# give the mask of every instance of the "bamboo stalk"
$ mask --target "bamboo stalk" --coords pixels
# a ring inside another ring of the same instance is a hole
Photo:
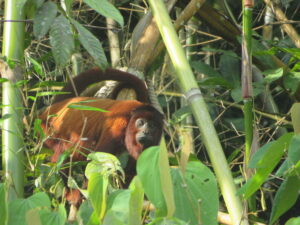
[[[254,4],[254,0],[243,0],[243,22],[242,45],[242,90],[244,105],[243,113],[244,113],[245,139],[245,144],[244,169],[245,173],[244,175],[246,180],[252,176],[253,170],[248,167],[249,163],[251,157],[258,147],[257,138],[254,138],[255,131],[253,115],[253,97],[252,74],[252,13]],[[256,210],[256,199],[255,195],[248,199],[248,204],[250,211],[255,212]]]
[[[183,50],[169,16],[165,7],[161,0],[148,0],[152,9],[160,32],[174,66],[179,83],[191,107],[192,111],[200,130],[215,172],[229,213],[234,224],[246,225],[248,222],[243,216],[243,211],[242,202],[236,194],[236,188],[219,140],[205,103],[191,69],[188,63]]]
[[[253,2],[250,0],[248,1],[244,1],[243,16],[243,25],[242,48],[242,91],[244,102],[244,109],[245,133],[246,138],[245,141],[245,165],[247,169],[250,158],[252,141],[253,139],[253,98],[252,75],[252,18]]]
[[[15,84],[18,80],[22,79],[22,74],[20,64],[23,60],[24,40],[24,33],[25,23],[20,21],[24,20],[23,5],[17,0],[5,0],[5,20],[19,20],[20,22],[8,22],[4,23],[3,50],[2,54],[6,57],[8,64],[1,62],[1,71],[2,77],[6,78],[10,81],[3,83],[3,97],[2,95],[3,103],[2,118],[7,118],[3,120],[2,139],[3,163],[5,181],[8,187],[8,201],[23,197],[24,175],[23,148],[23,127],[22,120],[23,116],[22,109],[22,104],[21,91]]]

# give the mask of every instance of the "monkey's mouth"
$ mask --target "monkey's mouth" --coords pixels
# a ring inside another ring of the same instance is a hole
[[[137,136],[137,142],[141,144],[142,146],[143,144],[143,148],[145,148],[149,147],[153,145],[153,137],[150,135],[144,136],[146,135],[141,135]]]

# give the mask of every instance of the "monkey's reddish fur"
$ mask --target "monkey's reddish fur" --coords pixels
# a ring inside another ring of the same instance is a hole
[[[117,155],[123,151],[128,150],[129,153],[135,160],[145,147],[138,143],[135,137],[137,129],[134,125],[137,118],[144,118],[150,121],[154,121],[157,129],[153,139],[153,145],[158,145],[162,131],[162,115],[150,105],[133,100],[122,100],[122,101],[107,99],[101,99],[86,97],[75,97],[57,103],[47,108],[40,116],[44,132],[50,136],[45,143],[48,147],[54,150],[54,154],[52,157],[52,162],[56,162],[61,153],[66,150],[77,146],[81,148],[72,153],[73,160],[77,161],[85,159],[84,155],[88,154],[91,151],[95,151],[108,152],[112,154]],[[88,111],[68,108],[68,105],[88,100],[92,102],[78,104],[85,105],[103,109],[109,112]],[[48,118],[49,115],[56,115],[52,116]]]

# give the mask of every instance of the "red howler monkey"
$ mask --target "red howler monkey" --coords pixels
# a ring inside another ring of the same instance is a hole
[[[135,90],[137,94],[137,100],[122,100],[102,99],[90,97],[75,97],[75,92],[70,81],[62,90],[64,92],[70,92],[70,94],[57,96],[54,100],[54,104],[48,107],[39,117],[42,121],[42,127],[45,134],[50,137],[44,142],[46,146],[54,150],[51,161],[56,162],[61,154],[65,151],[76,147],[78,149],[70,154],[73,161],[86,160],[85,155],[92,151],[108,152],[117,155],[124,151],[128,151],[129,155],[136,160],[142,151],[146,148],[154,145],[158,145],[162,134],[163,124],[163,115],[156,109],[148,103],[149,101],[145,83],[134,75],[114,69],[108,69],[104,71],[97,69],[92,69],[80,74],[73,79],[74,85],[79,95],[89,84],[106,80],[114,80],[122,82],[119,87],[125,86],[129,86]],[[79,110],[67,107],[74,103],[100,108],[108,111],[106,112]],[[77,205],[81,202],[79,191],[75,192],[68,199],[73,205]]]
[[[105,72],[98,69],[91,69],[80,74],[73,79],[73,83],[79,95],[90,84],[106,80],[111,80],[120,81],[122,86],[129,86],[135,90],[137,94],[137,100],[122,100],[100,99],[89,97],[75,97],[75,92],[72,83],[68,82],[66,86],[62,89],[62,92],[70,92],[70,94],[60,95],[54,98],[54,104],[48,107],[40,116],[44,132],[51,137],[44,143],[55,152],[51,161],[56,162],[60,154],[71,147],[75,144],[96,151],[100,151],[109,152],[115,154],[119,153],[123,150],[127,150],[132,157],[136,159],[142,150],[150,146],[158,144],[162,133],[163,116],[159,111],[149,104],[149,100],[145,83],[134,75],[121,71],[113,69],[107,69]],[[78,103],[79,101],[81,105],[86,105],[103,109],[110,112],[87,111],[68,108],[68,105]],[[73,156],[75,160],[85,158],[79,156],[77,151]],[[48,116],[56,114],[56,116],[48,118]]]

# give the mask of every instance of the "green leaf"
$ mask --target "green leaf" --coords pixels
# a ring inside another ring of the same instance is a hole
[[[298,72],[289,72],[285,77],[284,75],[283,83],[285,88],[291,92],[291,94],[295,94],[296,90],[297,91],[300,81],[300,73]]]
[[[131,182],[129,188],[131,191],[131,193],[129,205],[129,217],[128,224],[133,225],[138,225],[142,224],[142,214],[144,198],[144,191],[140,179],[136,176]]]
[[[265,55],[269,53],[266,53],[266,47],[262,44],[260,40],[257,40],[253,38],[252,41],[252,48],[253,54],[261,66],[265,68],[276,68],[278,67],[272,58],[272,57],[268,56],[271,55],[274,55],[274,50],[272,53],[272,51],[267,55]],[[261,53],[263,54],[258,54]]]
[[[268,83],[270,83],[276,80],[277,80],[283,76],[283,68],[276,68],[278,69],[267,70],[262,73],[266,76],[265,77],[264,80]]]
[[[0,225],[4,225],[6,224],[7,214],[7,206],[6,189],[4,184],[2,183],[0,183],[0,206],[1,204],[0,211]]]
[[[93,152],[95,153],[91,153],[88,155],[88,159],[92,161],[87,164],[85,171],[85,175],[89,180],[93,173],[96,173],[104,175],[112,175],[110,174],[116,175],[119,171],[124,177],[124,172],[121,166],[121,164],[117,157],[111,154],[103,152]]]
[[[294,130],[294,132],[298,134],[299,132],[300,134],[300,116],[299,118],[300,112],[300,103],[294,103],[291,109],[291,113],[292,123]]]
[[[80,24],[74,20],[71,20],[75,27],[78,33],[78,37],[80,41],[83,46],[94,59],[95,60],[95,64],[99,66],[100,68],[104,69],[106,68],[108,64],[107,59],[105,55],[104,51],[100,42],[90,31],[85,28]]]
[[[90,177],[88,185],[88,192],[89,198],[95,211],[95,214],[100,221],[101,221],[104,216],[106,209],[107,190],[108,184],[108,180],[107,176],[104,176],[98,173],[94,173],[90,175]]]
[[[103,112],[107,112],[109,111],[99,108],[86,105],[80,105],[77,103],[73,103],[71,104],[70,104],[66,107],[68,108],[81,110],[94,111]]]
[[[64,163],[69,156],[70,156],[71,152],[72,151],[63,151],[59,156],[58,161],[56,163],[56,172],[59,172],[64,164]]]
[[[42,6],[42,5],[44,2],[44,0],[27,0],[25,6],[25,14],[26,18],[31,19],[35,17],[33,16],[36,16],[37,9]]]
[[[192,67],[193,68],[198,72],[202,73],[210,77],[221,77],[220,73],[219,73],[210,66],[207,64],[201,61],[193,61],[190,63]]]
[[[67,216],[65,208],[62,204],[60,204],[58,210],[59,211],[53,211],[49,209],[43,209],[45,208],[39,209],[35,209],[30,211],[30,212],[27,216],[27,221],[28,225],[37,225],[37,222],[40,222],[41,225],[64,225],[66,222]],[[39,217],[39,220],[37,220],[38,218],[36,218],[36,213],[38,213]]]
[[[141,220],[142,212],[144,197],[143,190],[139,180],[136,176],[132,181],[129,189],[125,190],[118,190],[109,195],[107,203],[107,212],[103,221],[103,225],[118,224],[122,224],[139,225],[142,223]]]
[[[184,119],[192,114],[192,112],[189,106],[184,106],[175,111],[172,115],[172,121],[169,121],[174,124],[182,122]]]
[[[242,90],[240,86],[235,87],[234,89],[232,89],[230,93],[232,98],[233,98],[234,102],[235,102],[237,103],[242,101],[243,100],[242,95]]]
[[[296,217],[298,218],[293,218],[289,219],[285,225],[299,225],[300,223],[300,217]]]
[[[129,218],[129,204],[131,195],[131,191],[129,190],[120,190],[109,196],[108,201],[107,213],[103,221],[103,225],[118,224],[128,224]]]
[[[35,119],[34,122],[34,127],[33,132],[34,130],[33,136],[36,137],[37,137],[37,133],[41,138],[42,140],[45,136],[45,135],[41,126],[42,122],[41,119]]]
[[[191,224],[197,224],[210,225],[217,224],[217,220],[218,208],[219,204],[217,183],[213,173],[204,165],[198,161],[188,163],[185,174],[183,174],[179,168],[173,168],[171,173],[174,187],[176,209],[174,217],[190,223]]]
[[[200,85],[203,86],[220,86],[224,87],[228,89],[232,89],[233,88],[232,84],[227,81],[222,77],[206,77],[208,78],[201,79],[199,82]]]
[[[269,151],[270,151],[269,149],[275,141],[270,141],[272,142],[267,143],[264,145],[257,151],[255,153],[252,157],[249,162],[249,168],[260,168],[258,164],[260,161],[265,155]],[[264,168],[264,165],[262,165],[262,168]]]
[[[240,59],[237,57],[232,56],[227,54],[225,54],[221,56],[221,57],[219,65],[220,69],[220,73],[221,73],[223,78],[232,85],[233,89],[234,88],[240,87]]]
[[[47,1],[38,9],[34,18],[33,28],[33,32],[36,38],[39,39],[43,38],[47,33],[49,30],[51,25],[52,25],[55,18],[57,14],[57,8],[56,4],[50,1]]]
[[[257,161],[256,166],[257,169],[255,175],[247,181],[247,183],[238,190],[238,194],[244,194],[244,198],[249,198],[263,183],[265,181],[276,166],[280,160],[283,154],[285,149],[287,149],[288,146],[292,137],[293,137],[293,133],[287,133],[271,144],[268,147],[265,153],[265,154],[262,155],[261,159]],[[256,153],[254,154],[258,154],[260,153]]]
[[[272,209],[270,220],[270,224],[273,224],[278,218],[295,204],[297,200],[299,195],[300,185],[300,181],[299,176],[290,176],[282,183],[275,196]]]
[[[95,211],[93,211],[92,215],[91,215],[89,220],[87,224],[88,225],[97,225],[101,224],[100,220]]]
[[[81,224],[88,224],[89,219],[91,216],[94,210],[92,206],[90,201],[86,200],[88,201],[84,201],[80,206],[79,210],[77,214],[78,223]]]
[[[276,176],[282,176],[288,169],[292,169],[297,163],[300,159],[300,134],[293,136],[288,149],[288,155],[284,162],[281,165],[276,174]]]
[[[151,147],[142,152],[142,153],[138,159],[137,164],[137,172],[139,179],[140,179],[147,197],[154,205],[156,208],[156,216],[167,216],[167,207],[162,190],[161,185],[160,175],[159,168],[159,152],[160,148],[156,146],[155,147]]]
[[[0,83],[3,83],[8,81],[8,79],[6,78],[0,78]]]
[[[165,217],[163,218],[159,217],[161,218],[156,218],[150,223],[148,224],[151,225],[184,225],[191,224],[184,221],[180,220],[177,218],[165,218]]]
[[[63,15],[59,15],[54,21],[51,27],[50,32],[50,43],[52,48],[52,52],[57,65],[59,66],[63,66],[67,63],[70,58],[72,53],[73,53],[75,47],[74,42],[73,35],[70,23],[69,22]]]
[[[169,217],[173,216],[175,210],[175,206],[174,193],[171,175],[171,171],[170,169],[168,155],[168,151],[166,147],[166,145],[163,140],[160,145],[160,146],[156,147],[159,149],[159,170],[161,186],[160,186],[163,193],[163,194],[167,209],[167,217]]]
[[[24,221],[26,221],[26,214],[29,210],[34,209],[40,207],[45,207],[49,208],[51,207],[51,203],[49,198],[48,195],[42,192],[39,192],[35,194],[26,199],[19,199],[15,200],[10,203],[9,204],[9,213],[8,224],[13,225],[17,225],[24,224]]]
[[[73,0],[63,0],[65,1],[61,1],[61,4],[65,11],[68,17],[71,17],[72,13],[72,6]]]
[[[117,22],[123,27],[124,23],[123,17],[120,13],[118,9],[113,6],[109,1],[105,0],[84,0],[84,2],[90,6],[93,9],[103,16],[106,17],[110,18],[116,21]]]
[[[108,210],[106,214],[103,222],[101,225],[127,225],[127,223],[122,222],[122,221],[119,214],[118,213],[118,212]],[[122,212],[121,212],[122,214],[124,213]]]
[[[28,60],[32,63],[34,70],[37,74],[43,76],[41,77],[45,77],[45,73],[43,71],[42,65],[37,61],[34,59],[30,57],[27,57]]]
[[[289,173],[288,175],[291,176],[299,176],[300,172],[300,161],[298,161]]]
[[[54,95],[68,94],[71,92],[61,92],[51,91],[47,91],[45,92],[41,92],[37,93],[37,95],[35,96],[39,97],[51,95],[55,96]]]
[[[39,210],[40,209],[37,208],[29,210],[26,214],[26,225],[42,225],[41,219],[39,214]]]

